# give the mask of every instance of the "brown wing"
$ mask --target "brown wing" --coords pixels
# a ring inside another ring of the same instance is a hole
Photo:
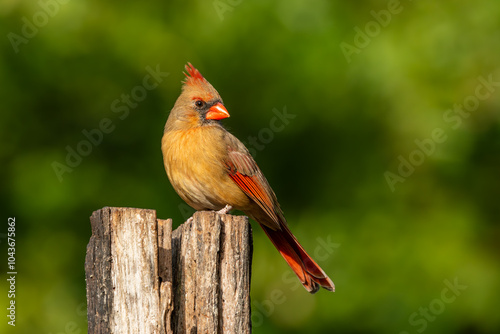
[[[228,154],[227,160],[225,163],[230,177],[239,187],[248,196],[266,213],[269,218],[264,221],[256,219],[272,242],[295,273],[308,292],[312,293],[318,292],[319,286],[331,291],[335,290],[334,284],[321,268],[306,252],[288,228],[282,212],[280,208],[275,195],[264,176],[243,144],[233,137],[229,137]]]
[[[274,193],[267,181],[250,154],[243,145],[239,143],[234,143],[237,145],[229,145],[228,150],[228,157],[226,163],[227,170],[230,177],[244,192],[248,196],[257,203],[262,210],[266,213],[272,222],[271,228],[276,229],[280,229],[281,224],[286,224],[285,220]]]

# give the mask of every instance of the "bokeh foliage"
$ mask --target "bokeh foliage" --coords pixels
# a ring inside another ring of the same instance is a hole
[[[231,131],[256,151],[255,157],[278,196],[292,230],[335,282],[338,292],[309,295],[291,279],[290,270],[259,228],[254,224],[254,257],[252,285],[254,332],[260,333],[492,333],[500,331],[500,227],[500,102],[498,85],[457,123],[446,122],[445,113],[456,104],[472,102],[482,78],[500,82],[500,2],[483,0],[472,2],[400,1],[400,11],[378,23],[373,15],[394,5],[394,1],[165,1],[39,1],[3,0],[0,4],[0,102],[0,159],[3,179],[0,196],[4,220],[15,215],[17,224],[17,333],[86,333],[84,259],[90,232],[89,215],[103,206],[126,206],[156,209],[160,218],[172,217],[178,226],[189,213],[166,179],[159,147],[164,123],[181,87],[183,65],[190,60],[219,91],[232,117],[224,122]],[[114,127],[71,172],[64,173],[60,182],[53,168],[54,161],[66,165],[67,146],[74,149],[86,138],[81,131],[96,129],[105,117]],[[388,171],[397,175],[401,157],[406,160],[419,149],[415,141],[430,141],[434,129],[441,129],[447,138],[434,146],[417,167],[391,189],[384,174]],[[113,111],[113,102],[142,84],[148,69],[157,67],[170,74],[124,115]],[[32,37],[13,47],[10,32],[22,36],[24,20],[40,23]],[[443,302],[442,291],[455,280],[466,287],[451,303]],[[284,109],[295,117],[269,137],[272,119]],[[369,40],[358,37],[358,52],[346,57],[341,48],[342,42],[356,47],[357,28],[363,31],[371,26]],[[7,282],[2,278],[2,300],[6,300]],[[1,331],[12,330],[4,318],[0,325]],[[5,238],[1,238],[2,259],[5,252]]]

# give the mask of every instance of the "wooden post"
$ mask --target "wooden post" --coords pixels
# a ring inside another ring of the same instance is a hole
[[[172,232],[172,220],[156,220],[156,211],[131,208],[106,208],[93,212],[91,217],[92,233],[88,246],[85,266],[86,272],[88,312],[88,333],[251,333],[250,308],[250,277],[252,250],[251,228],[247,217],[241,216],[221,215],[211,211],[196,212],[191,222],[186,222]]]

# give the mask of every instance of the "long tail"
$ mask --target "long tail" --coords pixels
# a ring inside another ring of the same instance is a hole
[[[321,268],[306,252],[285,224],[281,224],[281,230],[274,230],[264,225],[259,223],[269,238],[298,277],[306,290],[313,294],[317,292],[320,286],[330,291],[335,291],[335,287],[334,284]]]

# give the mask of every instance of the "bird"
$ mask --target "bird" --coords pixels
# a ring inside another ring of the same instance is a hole
[[[321,287],[330,291],[335,291],[334,284],[321,268],[307,253],[290,230],[276,196],[264,175],[243,143],[223,127],[221,121],[230,116],[219,93],[189,61],[185,67],[185,78],[182,83],[182,91],[169,114],[164,130],[161,145],[165,170],[172,186],[179,196],[190,206],[196,210],[212,210],[227,214],[231,209],[239,210],[257,222],[291,268],[307,291],[313,294]]]

